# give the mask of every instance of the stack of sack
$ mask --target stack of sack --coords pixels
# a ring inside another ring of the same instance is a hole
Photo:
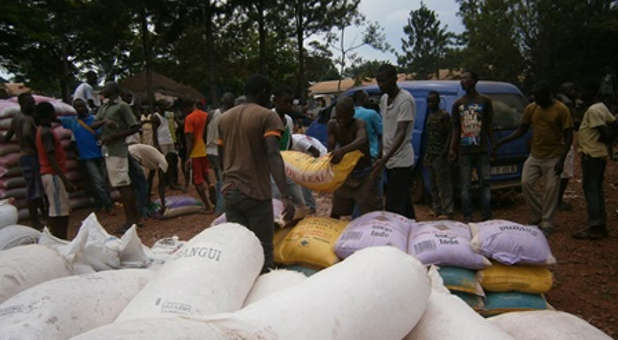
[[[479,223],[471,223],[470,226],[473,236],[471,243],[473,249],[493,261],[491,266],[477,272],[477,277],[486,294],[485,305],[482,314],[489,316],[512,311],[544,310],[552,307],[547,302],[543,294],[551,289],[553,282],[553,276],[548,266],[556,263],[546,238],[542,231],[537,226],[528,226],[505,220],[492,220]]]
[[[15,204],[19,210],[19,220],[28,219],[28,214],[26,196],[26,183],[19,165],[20,149],[14,136],[11,141],[7,143],[0,143],[0,199],[7,198],[13,198],[16,200]],[[79,168],[78,156],[70,146],[71,142],[71,132],[54,123],[53,128],[61,137],[61,143],[67,152],[67,178],[73,183],[78,184],[78,188],[83,188],[80,182],[82,178]],[[10,127],[14,115],[20,111],[20,107],[17,103],[17,98],[14,97],[8,100],[0,100],[0,135],[4,135]],[[73,107],[54,98],[34,95],[35,103],[50,102],[54,107],[58,116],[72,116],[77,114]],[[70,194],[70,205],[72,209],[75,209],[91,205],[92,200],[84,190],[80,190]]]
[[[10,204],[8,200],[0,200],[0,250],[9,249],[21,245],[37,243],[41,234],[38,230],[25,226],[16,224],[18,220],[18,210],[14,205]]]

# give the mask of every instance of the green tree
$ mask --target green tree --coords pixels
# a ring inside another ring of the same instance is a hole
[[[454,35],[447,31],[447,26],[442,26],[434,11],[430,9],[422,2],[419,9],[411,11],[406,26],[402,29],[407,36],[406,39],[402,39],[402,54],[397,54],[398,64],[408,73],[416,73],[417,77],[421,79],[427,79],[433,73],[439,74],[440,66],[445,58],[447,49]]]
[[[389,62],[387,61],[372,60],[370,61],[364,61],[361,63],[347,67],[344,73],[344,76],[352,78],[355,80],[355,85],[360,85],[364,81],[366,81],[377,76],[377,73],[380,66]]]

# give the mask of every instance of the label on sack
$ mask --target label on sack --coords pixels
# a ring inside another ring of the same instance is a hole
[[[165,313],[186,314],[191,314],[193,307],[190,305],[184,303],[171,301],[163,301],[162,298],[158,298],[155,302],[155,306],[160,306],[161,313]]]
[[[177,252],[176,252],[174,256],[174,260],[181,258],[199,257],[208,259],[216,262],[220,262],[221,258],[222,250],[216,248],[208,247],[189,247],[187,248],[183,248]]]

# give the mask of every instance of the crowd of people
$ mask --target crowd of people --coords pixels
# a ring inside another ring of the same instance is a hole
[[[226,214],[227,221],[243,224],[255,232],[264,246],[267,268],[272,267],[273,211],[271,198],[279,198],[284,204],[286,218],[291,218],[300,206],[316,211],[313,192],[288,179],[280,151],[297,150],[318,157],[330,153],[330,162],[337,165],[348,153],[359,150],[362,156],[345,182],[333,195],[331,217],[356,216],[382,209],[415,219],[411,195],[416,164],[411,138],[416,116],[416,104],[413,95],[397,86],[397,72],[394,66],[385,64],[380,67],[376,79],[382,95],[377,106],[370,105],[367,93],[361,90],[338,100],[327,122],[326,143],[297,132],[293,117],[295,111],[293,93],[285,88],[273,89],[267,78],[256,74],[247,80],[244,96],[236,97],[230,93],[223,94],[220,108],[206,111],[202,103],[186,99],[170,102],[158,101],[156,107],[142,112],[116,82],[107,83],[99,93],[102,100],[93,93],[98,77],[91,71],[75,91],[73,99],[77,117],[55,117],[53,105],[43,102],[36,105],[30,93],[19,95],[20,112],[14,119],[4,142],[16,135],[22,151],[20,165],[27,181],[29,210],[33,226],[41,227],[40,213],[48,213],[47,224],[54,235],[66,239],[69,213],[68,193],[76,188],[66,177],[66,154],[52,125],[55,121],[71,131],[97,212],[112,213],[113,203],[110,193],[115,189],[124,208],[125,222],[117,231],[125,230],[145,217],[166,214],[166,189],[186,191],[191,181],[204,206],[204,213]],[[464,223],[474,221],[471,194],[472,172],[476,171],[480,192],[481,220],[491,219],[490,162],[499,148],[532,130],[530,155],[523,165],[522,191],[532,217],[530,222],[549,234],[553,228],[553,215],[558,207],[568,208],[562,197],[573,171],[574,152],[580,151],[584,192],[588,208],[588,227],[572,236],[581,239],[599,239],[607,236],[603,183],[604,171],[616,133],[615,118],[598,95],[598,87],[588,85],[579,99],[574,84],[564,84],[555,98],[547,84],[539,83],[533,91],[533,101],[525,108],[520,126],[509,136],[497,141],[492,130],[493,110],[492,100],[476,91],[478,76],[473,72],[464,72],[460,81],[465,94],[454,103],[451,115],[440,108],[440,94],[432,90],[427,97],[427,110],[422,163],[428,168],[431,178],[432,215],[440,219],[454,219],[454,185],[450,170],[456,166],[459,170],[460,197]],[[153,211],[149,194],[156,175],[161,209]],[[543,179],[542,193],[536,192],[539,179]],[[573,147],[573,132],[577,130],[577,148]],[[180,185],[180,173],[184,178],[184,186]]]

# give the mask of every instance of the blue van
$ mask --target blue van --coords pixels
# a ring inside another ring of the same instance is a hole
[[[441,108],[450,113],[454,102],[465,94],[458,81],[398,81],[398,86],[412,94],[416,103],[416,116],[412,142],[415,153],[416,175],[417,173],[416,184],[424,183],[424,186],[416,185],[414,192],[414,201],[418,202],[422,200],[424,193],[430,193],[430,181],[428,171],[422,166],[423,146],[423,135],[427,113],[427,96],[429,91],[433,90],[439,92],[441,97]],[[513,84],[503,82],[487,81],[479,81],[476,87],[478,92],[492,99],[494,110],[493,129],[497,141],[512,133],[518,126],[527,101],[520,90]],[[528,155],[529,147],[530,131],[527,135],[503,146],[498,152],[495,159],[491,164],[491,189],[519,188],[524,162]],[[365,90],[369,94],[370,100],[378,102],[381,95],[378,85],[369,85],[350,89],[340,96],[350,96],[357,90]]]

